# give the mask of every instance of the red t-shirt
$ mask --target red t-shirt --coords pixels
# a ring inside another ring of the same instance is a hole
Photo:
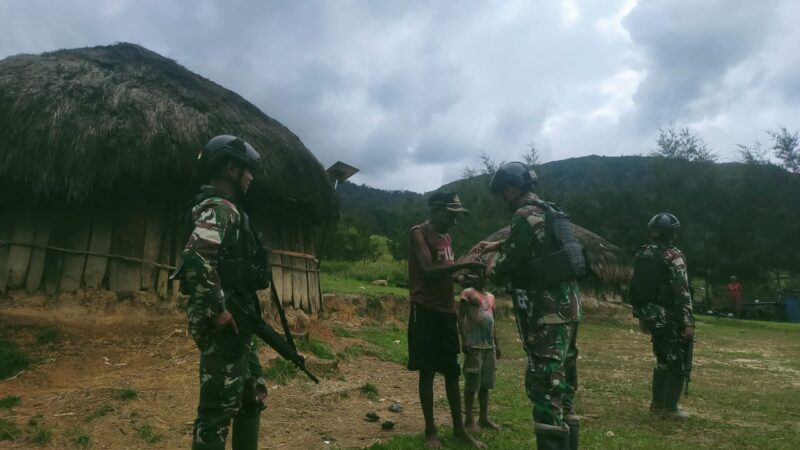
[[[444,274],[438,277],[425,279],[423,271],[416,254],[414,242],[412,237],[410,244],[408,267],[410,297],[411,301],[427,308],[443,312],[452,313],[457,312],[457,306],[454,296],[453,279],[452,274]],[[438,234],[428,221],[412,228],[411,233],[418,229],[422,234],[430,252],[433,264],[446,265],[453,265],[455,260],[450,238],[448,234]]]
[[[726,286],[728,293],[729,298],[735,301],[741,301],[742,297],[742,285],[736,281],[735,283],[731,283]]]

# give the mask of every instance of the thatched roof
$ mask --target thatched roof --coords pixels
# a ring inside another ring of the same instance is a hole
[[[630,258],[623,250],[588,230],[577,225],[573,224],[576,237],[584,247],[591,264],[592,272],[602,281],[622,283],[627,284],[633,276],[633,269]],[[489,236],[484,240],[493,241],[507,239],[510,227],[506,227]],[[485,259],[490,260],[496,256],[493,252],[484,256]],[[466,259],[472,256],[468,254],[462,257]]]
[[[311,219],[333,218],[338,210],[338,204],[323,168],[295,134],[235,93],[186,69],[174,61],[134,44],[121,43],[116,45],[58,51],[36,55],[17,55],[0,60],[0,187],[31,195],[37,201],[53,199],[75,202],[94,201],[98,196],[143,190],[177,200],[192,194],[201,181],[196,161],[199,150],[214,134],[232,134],[242,136],[261,153],[265,163],[249,197],[261,204],[281,202],[286,206],[294,205]]]

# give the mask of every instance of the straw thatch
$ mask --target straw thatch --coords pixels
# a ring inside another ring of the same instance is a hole
[[[292,207],[311,220],[327,220],[337,216],[338,203],[320,164],[295,134],[238,95],[139,45],[121,43],[116,45],[58,51],[36,55],[16,55],[0,62],[0,187],[20,197],[31,196],[36,202],[58,199],[80,204],[101,197],[118,199],[121,192],[149,193],[160,198],[186,199],[202,180],[196,162],[198,151],[211,136],[224,133],[242,136],[261,153],[265,163],[249,197],[257,205]]]
[[[600,282],[627,285],[633,274],[633,270],[629,256],[623,250],[590,231],[577,225],[573,224],[576,237],[584,247],[591,264],[592,273]],[[489,236],[484,240],[491,241],[505,240],[508,236],[510,227],[506,227]],[[493,252],[483,257],[490,260],[496,256]],[[463,258],[471,258],[469,254]]]

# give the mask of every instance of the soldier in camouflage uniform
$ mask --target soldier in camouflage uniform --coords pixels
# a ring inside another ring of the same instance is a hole
[[[261,157],[247,142],[234,136],[222,135],[210,140],[199,158],[210,172],[211,182],[202,187],[191,213],[193,229],[182,255],[182,263],[176,274],[182,281],[182,291],[189,296],[187,311],[189,331],[200,351],[200,394],[197,417],[194,423],[192,450],[224,450],[229,426],[233,420],[232,442],[234,450],[253,450],[257,449],[260,413],[264,408],[267,390],[262,368],[250,336],[241,335],[225,304],[232,301],[257,302],[257,297],[230,288],[226,279],[230,260],[241,259],[237,252],[244,244],[252,244],[254,239],[247,216],[237,203],[246,193],[253,178],[251,172]]]
[[[692,300],[688,283],[686,261],[681,251],[673,244],[680,226],[678,219],[672,214],[662,213],[654,216],[647,225],[652,241],[640,249],[635,256],[635,266],[630,295],[634,316],[639,319],[641,331],[652,336],[653,350],[658,364],[653,372],[651,412],[687,419],[690,415],[677,405],[684,385],[684,371],[686,344],[694,336],[694,324]]]
[[[491,191],[505,200],[513,214],[509,236],[505,241],[479,243],[473,251],[498,251],[496,263],[489,268],[494,284],[511,284],[513,290],[524,291],[528,302],[527,333],[524,344],[530,362],[525,374],[526,393],[532,403],[538,449],[576,449],[578,445],[579,423],[573,409],[574,396],[577,385],[577,352],[576,341],[578,326],[582,314],[579,290],[576,281],[563,282],[547,288],[520,283],[520,272],[527,261],[544,252],[545,230],[545,210],[540,206],[541,202],[533,190],[538,180],[534,171],[518,161],[500,166],[491,182]]]

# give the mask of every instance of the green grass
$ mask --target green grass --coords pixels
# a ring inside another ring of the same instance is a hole
[[[52,327],[47,327],[37,334],[35,340],[38,345],[48,345],[56,343],[61,341],[63,337],[61,331],[56,328]]]
[[[341,327],[334,327],[333,330],[336,336],[360,338],[372,345],[364,349],[364,353],[385,360],[405,365],[407,361],[407,331],[396,326],[385,328],[374,326],[368,326],[357,329],[349,329]]]
[[[146,423],[137,425],[133,428],[137,431],[137,436],[144,441],[151,444],[159,442],[163,440],[163,436],[157,433],[150,424]]]
[[[298,340],[298,350],[309,351],[320,359],[332,360],[336,358],[336,356],[329,346],[322,342],[313,338],[307,338],[309,339]]]
[[[16,440],[20,434],[20,430],[15,423],[8,420],[4,418],[0,418],[0,441],[12,440]]]
[[[136,399],[139,394],[138,390],[131,388],[123,388],[117,390],[114,394],[114,398],[120,400],[129,400]]]
[[[634,325],[619,319],[611,321],[588,320],[581,324],[579,335],[579,388],[576,405],[578,414],[584,417],[581,424],[581,449],[737,449],[741,448],[786,449],[800,448],[800,425],[797,407],[800,402],[800,389],[796,388],[800,375],[800,325],[769,322],[737,321],[704,317],[698,320],[694,367],[689,397],[681,402],[694,416],[685,422],[654,417],[649,414],[650,378],[654,364],[649,338],[637,332]],[[503,358],[498,361],[497,384],[490,397],[490,416],[504,428],[498,432],[480,432],[477,437],[494,449],[534,448],[530,404],[524,392],[523,377],[527,359],[519,343],[513,319],[497,319],[498,337],[503,350]],[[363,329],[335,329],[336,334],[362,338],[379,349],[373,353],[382,359],[404,363],[406,346],[393,344],[401,329],[372,327]],[[400,436],[369,448],[375,450],[420,449],[422,435],[411,436]],[[445,449],[467,449],[453,441],[451,429],[441,427]]]
[[[321,288],[324,293],[347,293],[364,294],[370,296],[381,296],[388,295],[404,297],[408,297],[408,288],[373,286],[368,282],[364,282],[354,279],[346,279],[340,276],[334,274],[322,272],[320,275]]]
[[[274,382],[283,385],[287,384],[289,380],[293,379],[297,373],[297,369],[292,362],[287,361],[279,358],[272,361],[270,366],[265,371],[265,376],[268,382]]]
[[[9,396],[11,395],[3,397],[0,401],[0,409],[10,409],[17,406],[21,403],[21,398],[18,396]]]
[[[369,399],[375,401],[379,400],[379,393],[377,388],[374,384],[370,383],[365,383],[367,384],[362,385],[359,391]]]
[[[321,269],[324,274],[329,274],[341,279],[357,281],[362,284],[369,284],[373,281],[378,280],[386,280],[388,285],[392,287],[403,286],[407,286],[407,275],[406,262],[383,258],[373,261],[345,261],[323,260]]]
[[[34,444],[43,445],[48,443],[51,441],[53,434],[52,430],[40,425],[38,425],[31,428],[28,440]]]
[[[84,421],[89,422],[107,415],[116,410],[115,408],[107,404],[103,404],[99,408],[88,415],[84,419]]]
[[[21,371],[28,367],[30,360],[27,354],[23,351],[14,343],[4,339],[0,339],[0,379],[4,379],[16,375]]]
[[[75,427],[67,430],[66,435],[69,441],[75,445],[80,448],[89,448],[92,443],[91,437],[85,429]]]
[[[358,345],[351,345],[342,350],[343,351],[338,352],[336,356],[340,359],[348,361],[355,359],[363,354],[364,354],[364,350],[362,346]]]

